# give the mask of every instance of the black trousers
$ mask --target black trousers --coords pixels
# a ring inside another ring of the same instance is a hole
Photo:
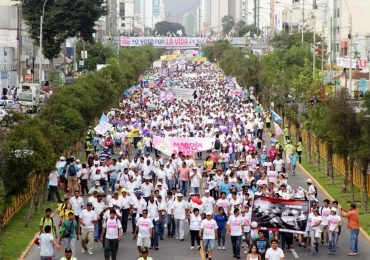
[[[87,196],[89,192],[88,187],[88,180],[86,179],[81,179],[81,191],[83,196],[85,194],[85,190],[86,192]]]
[[[63,201],[60,196],[58,189],[58,187],[56,186],[49,186],[48,196],[47,200],[49,201],[53,201],[54,199],[53,193],[55,193],[55,194],[57,198],[58,202],[63,202]]]
[[[197,245],[200,246],[200,242],[199,231],[197,230],[190,230],[191,240],[191,246],[193,247],[195,244],[195,240],[197,241]]]
[[[127,231],[127,227],[129,215],[130,211],[129,213],[129,209],[123,209],[122,212],[122,219],[121,221],[122,225],[122,229],[123,233],[126,233]]]
[[[113,260],[117,260],[116,259],[118,248],[119,243],[118,239],[108,239],[106,238],[104,242],[104,252],[105,260],[109,260],[111,255],[111,259]]]

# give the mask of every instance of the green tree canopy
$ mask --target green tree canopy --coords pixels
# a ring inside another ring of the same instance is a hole
[[[45,7],[45,14],[43,26],[43,52],[46,58],[51,59],[58,56],[60,52],[60,46],[67,38],[71,37],[78,36],[87,41],[91,41],[96,21],[103,15],[105,14],[105,10],[103,6],[104,0],[47,0]],[[42,12],[44,1],[42,0],[22,0],[22,6],[23,16],[29,28],[29,32],[32,39],[39,43],[40,25],[40,19]]]
[[[177,35],[186,36],[186,34],[185,29],[183,25],[179,23],[170,22],[166,21],[162,21],[155,24],[154,33],[155,35],[164,36],[168,36]],[[178,32],[181,31],[181,33]]]

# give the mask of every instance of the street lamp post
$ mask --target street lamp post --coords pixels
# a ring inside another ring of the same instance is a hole
[[[39,76],[40,90],[42,86],[42,53],[43,31],[43,23],[45,10],[45,6],[48,0],[45,0],[43,4],[42,15],[40,17],[40,37],[39,41],[40,45],[39,47],[40,51],[40,57],[39,72]]]

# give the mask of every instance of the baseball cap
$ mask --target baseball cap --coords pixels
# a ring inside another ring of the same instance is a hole
[[[183,197],[183,194],[181,193],[177,193],[177,197]]]
[[[206,215],[212,215],[213,213],[209,211],[210,212],[206,212]]]
[[[331,211],[336,212],[338,211],[337,208],[333,207],[331,207]]]
[[[92,204],[93,203],[89,202],[88,201],[87,206],[92,206]]]
[[[68,246],[65,250],[65,253],[72,253],[72,249],[69,247]]]
[[[312,184],[312,181],[309,177],[306,181],[306,183],[308,183]]]

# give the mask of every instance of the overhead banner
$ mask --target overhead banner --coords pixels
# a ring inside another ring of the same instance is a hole
[[[296,200],[289,200],[275,199],[267,197],[260,196],[255,196],[253,207],[252,216],[252,220],[258,223],[260,229],[267,230],[283,232],[296,233],[303,234],[305,233],[309,211],[310,206],[308,201]]]
[[[203,44],[207,44],[216,41],[216,38],[212,37],[121,37],[121,47],[137,47],[141,46],[150,45],[154,47],[183,47],[187,48],[192,47],[199,47]]]
[[[181,152],[185,155],[191,155],[195,154],[199,152],[207,151],[212,149],[214,140],[213,138],[203,138],[193,137],[177,138],[173,137],[163,138],[158,136],[154,136],[153,140],[153,144],[154,148],[168,156],[170,156],[173,154],[177,154]]]
[[[171,87],[166,90],[169,92],[171,92],[174,97],[175,98],[181,100],[196,100],[198,97],[198,93],[195,89],[185,88],[175,87]]]

